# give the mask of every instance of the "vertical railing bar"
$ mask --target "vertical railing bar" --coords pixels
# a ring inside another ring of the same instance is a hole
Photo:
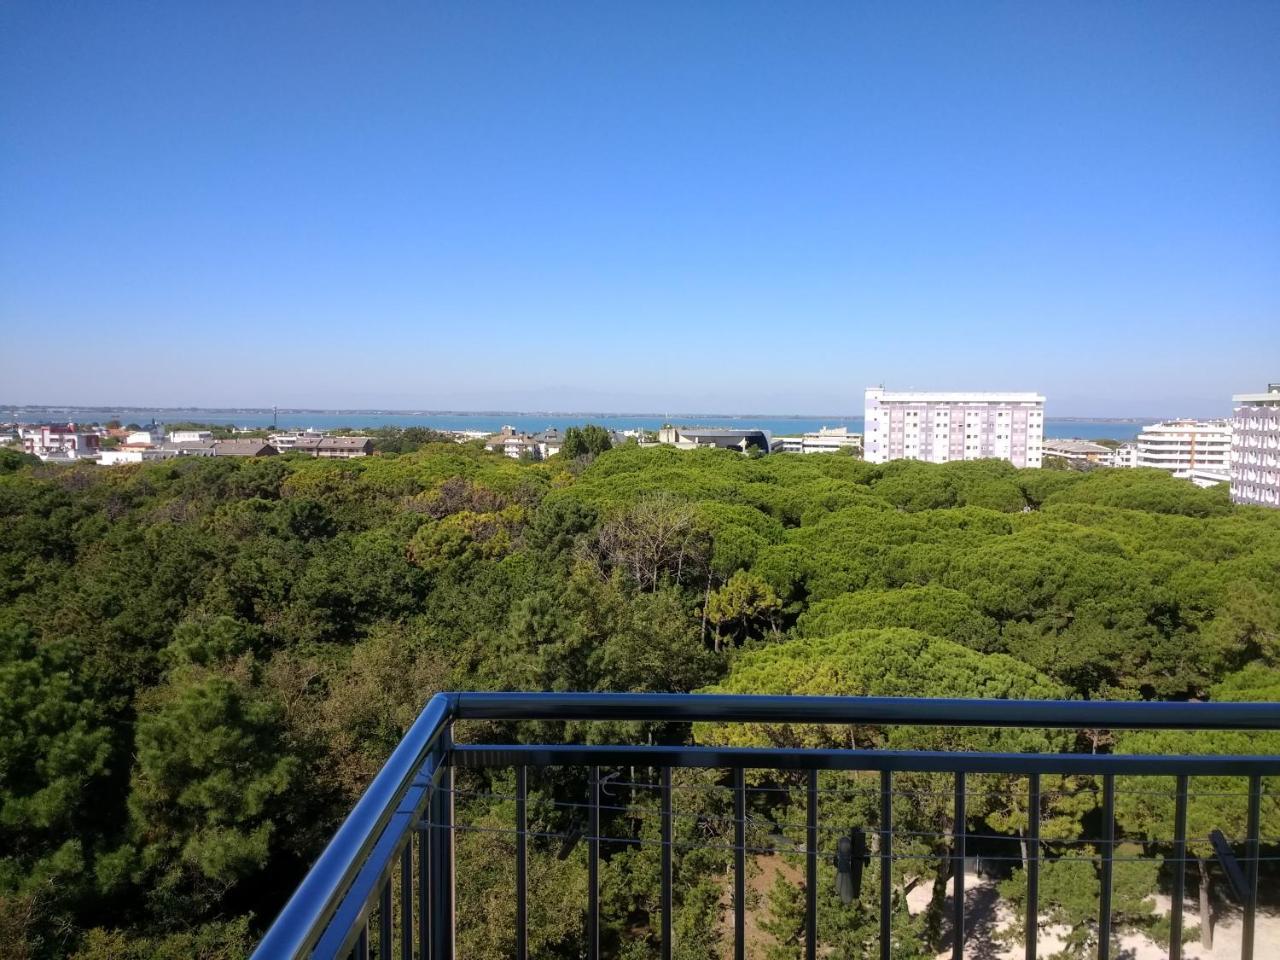
[[[1026,911],[1025,952],[1026,960],[1036,960],[1038,947],[1039,900],[1038,896],[1040,856],[1040,823],[1041,785],[1039,773],[1031,773],[1029,777],[1027,851],[1027,898]]]
[[[360,933],[357,939],[356,952],[356,956],[361,960],[369,960],[368,922],[366,918],[361,928]]]
[[[1249,779],[1246,850],[1247,864],[1247,885],[1243,916],[1242,943],[1242,960],[1253,960],[1254,950],[1256,911],[1259,882],[1260,832],[1260,810],[1262,786],[1261,774],[1254,774]]]
[[[880,909],[880,953],[882,960],[892,960],[891,926],[892,916],[892,772],[886,769],[881,772],[881,824],[880,847],[881,872]]]
[[[448,791],[445,797],[444,804],[447,814],[447,830],[445,836],[446,843],[444,860],[445,886],[443,898],[446,905],[447,923],[447,960],[454,960],[456,952],[456,878],[455,874],[456,854],[456,836],[454,830],[456,819],[456,794],[453,788],[454,784],[453,771],[451,765],[448,770]]]
[[[745,833],[745,771],[741,768],[736,768],[733,773],[735,837],[734,844],[735,867],[734,884],[734,960],[745,960],[745,874],[746,870],[745,857],[746,840]]]
[[[806,863],[806,907],[805,954],[806,960],[816,960],[817,940],[817,893],[818,877],[817,873],[818,851],[818,769],[809,769],[808,774],[807,806]]]
[[[965,801],[966,781],[964,771],[959,771],[955,773],[953,864],[953,960],[962,960],[964,951],[965,927],[964,859],[966,854],[967,819]]]
[[[1102,842],[1103,854],[1100,890],[1099,915],[1098,960],[1109,960],[1110,955],[1112,891],[1113,883],[1113,862],[1115,838],[1114,807],[1115,784],[1113,774],[1105,774],[1103,780],[1103,835]]]
[[[600,960],[599,904],[600,804],[600,768],[592,765],[589,776],[590,803],[589,808],[588,875],[589,897],[587,924],[587,950],[588,960]]]
[[[379,947],[378,954],[381,960],[393,960],[393,896],[392,877],[388,875],[383,885],[380,897],[379,914]]]
[[[418,840],[418,886],[417,893],[419,957],[423,960],[428,960],[430,943],[430,827],[424,827],[417,830]],[[428,802],[427,817],[431,817],[431,808]]]
[[[663,767],[661,777],[661,820],[662,840],[661,863],[661,960],[671,960],[672,955],[673,907],[673,824],[672,797],[672,773],[670,767]]]
[[[1183,902],[1185,897],[1186,863],[1186,845],[1188,782],[1188,776],[1184,774],[1176,777],[1176,790],[1173,856],[1174,860],[1174,879],[1171,908],[1170,953],[1170,960],[1182,960],[1182,950]]]
[[[413,960],[413,879],[412,856],[412,834],[409,834],[401,854],[401,874],[400,923],[401,960]]]
[[[454,943],[453,906],[453,838],[452,834],[453,814],[453,771],[450,765],[444,764],[432,799],[434,832],[431,848],[432,857],[431,890],[433,903],[431,922],[432,945],[431,960],[452,960]]]
[[[443,791],[446,787],[445,772],[442,770],[432,791],[428,805],[431,837],[429,845],[430,858],[429,863],[430,881],[429,885],[431,901],[429,913],[430,919],[430,933],[429,956],[430,960],[444,960],[444,951],[442,941],[444,937],[441,901],[442,874],[441,865],[443,854],[443,814],[441,808]]]
[[[527,766],[521,765],[516,768],[516,914],[516,960],[527,960],[527,860],[527,837],[528,833],[527,812]]]

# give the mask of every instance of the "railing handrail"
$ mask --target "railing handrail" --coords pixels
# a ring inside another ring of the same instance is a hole
[[[977,773],[1026,775],[1032,773],[1077,775],[1210,776],[1274,776],[1280,773],[1280,755],[1193,754],[1189,755],[1111,754],[1050,752],[1005,753],[955,750],[945,751],[797,747],[788,748],[672,746],[544,745],[509,744],[488,746],[458,745],[453,750],[453,763],[460,768],[563,767],[579,766],[786,770],[791,771],[814,769],[872,772]]]
[[[716,694],[463,692],[455,694],[456,719],[519,720],[608,720],[631,721],[879,724],[1093,729],[1280,730],[1280,702],[1177,702],[1042,700]]]
[[[253,958],[302,958],[309,954],[433,751],[451,746],[448,735],[453,720],[616,720],[620,721],[881,724],[937,726],[1217,730],[1280,730],[1280,703],[1240,702],[1197,703],[825,696],[629,693],[464,692],[438,694],[429,701],[307,874],[256,949]],[[544,751],[547,759],[571,760],[577,747],[512,748]],[[484,748],[471,748],[476,761],[483,762]],[[721,758],[733,765],[745,762],[745,757],[734,761],[728,752]],[[1247,763],[1247,758],[1219,758]]]
[[[300,958],[308,954],[395,811],[400,798],[405,794],[454,716],[456,695],[441,693],[430,700],[313,865],[254,952],[253,958]]]

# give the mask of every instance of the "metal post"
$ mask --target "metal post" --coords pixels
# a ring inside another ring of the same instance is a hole
[[[881,871],[880,910],[880,953],[882,960],[892,960],[892,940],[891,935],[892,907],[892,775],[890,770],[882,770],[881,775],[881,825],[880,848]]]
[[[413,960],[413,902],[412,833],[407,836],[401,855],[400,882],[401,886],[400,907],[400,924],[401,960]]]
[[[587,950],[588,960],[600,960],[599,905],[599,879],[600,823],[599,809],[600,799],[600,768],[592,765],[589,776],[590,802],[589,806],[588,871],[589,899],[587,923]]]
[[[957,772],[954,776],[954,813],[953,922],[953,960],[962,960],[963,956],[965,935],[964,898],[964,864],[966,852],[966,781],[964,772]]]
[[[1260,826],[1261,776],[1254,773],[1249,779],[1246,849],[1247,862],[1246,867],[1247,887],[1244,908],[1242,938],[1242,960],[1252,960],[1254,952],[1256,909],[1258,898],[1260,843]]]
[[[418,840],[418,888],[417,895],[419,956],[424,960],[429,956],[431,924],[430,919],[430,868],[431,860],[430,827],[423,827],[417,830]],[[430,820],[431,808],[429,803],[424,814]]]
[[[1188,777],[1180,774],[1176,779],[1176,791],[1174,837],[1174,880],[1171,909],[1170,960],[1182,960],[1183,901],[1185,897]]]
[[[356,946],[356,957],[360,960],[369,960],[368,924],[366,920],[361,927]]]
[[[744,769],[736,768],[733,775],[735,835],[734,922],[734,960],[745,960],[745,844],[745,786]]]
[[[432,960],[452,960],[454,943],[453,910],[453,841],[452,828],[453,820],[452,767],[444,765],[432,798],[433,818],[432,866],[431,889],[433,904],[431,929],[432,937]]]
[[[662,833],[661,894],[661,960],[671,960],[673,945],[672,939],[673,921],[673,848],[672,776],[670,767],[663,767],[661,779],[661,829]]]
[[[818,854],[818,771],[811,768],[808,772],[807,807],[806,853],[806,911],[805,954],[806,960],[816,960],[817,938],[817,896],[818,876],[817,872]]]
[[[1038,897],[1040,854],[1040,821],[1041,789],[1040,774],[1033,773],[1029,775],[1027,851],[1027,891],[1025,945],[1025,960],[1036,960],[1038,945],[1038,926],[1039,912]]]
[[[392,881],[389,875],[383,885],[380,897],[379,918],[379,949],[378,954],[381,960],[393,960],[393,896]]]
[[[1114,828],[1114,774],[1105,774],[1103,780],[1103,835],[1102,842],[1103,854],[1099,911],[1099,927],[1098,960],[1109,960],[1110,955],[1112,890],[1113,884]]]
[[[516,768],[516,827],[517,831],[516,874],[516,960],[527,960],[527,799],[527,767],[521,765]]]

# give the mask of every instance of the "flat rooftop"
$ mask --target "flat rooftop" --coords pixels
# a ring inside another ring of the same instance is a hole
[[[1030,402],[1041,403],[1045,402],[1045,396],[1032,392],[998,392],[960,391],[934,392],[923,391],[882,391],[879,396],[880,400],[915,402],[1017,402],[1021,403]],[[867,388],[873,390],[879,388]]]
[[[1043,449],[1046,453],[1056,451],[1084,454],[1106,454],[1112,452],[1110,448],[1090,441],[1071,439],[1048,439],[1043,442]]]
[[[1236,403],[1258,403],[1263,402],[1280,403],[1280,391],[1272,391],[1263,393],[1241,394],[1233,395],[1232,400]]]

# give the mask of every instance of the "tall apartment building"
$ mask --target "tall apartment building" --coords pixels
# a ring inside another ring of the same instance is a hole
[[[1280,383],[1271,383],[1266,393],[1242,394],[1233,396],[1233,431],[1230,488],[1232,500],[1236,503],[1280,507]]]
[[[1005,459],[1020,467],[1041,467],[1045,398],[1037,393],[889,392],[874,386],[865,392],[864,460],[875,463],[904,458],[938,463],[985,458]]]
[[[1216,476],[1223,480],[1227,478],[1231,461],[1232,431],[1231,423],[1226,420],[1173,420],[1145,426],[1136,441],[1136,454],[1133,465],[1137,467],[1152,467],[1167,470],[1179,476],[1205,475]]]

